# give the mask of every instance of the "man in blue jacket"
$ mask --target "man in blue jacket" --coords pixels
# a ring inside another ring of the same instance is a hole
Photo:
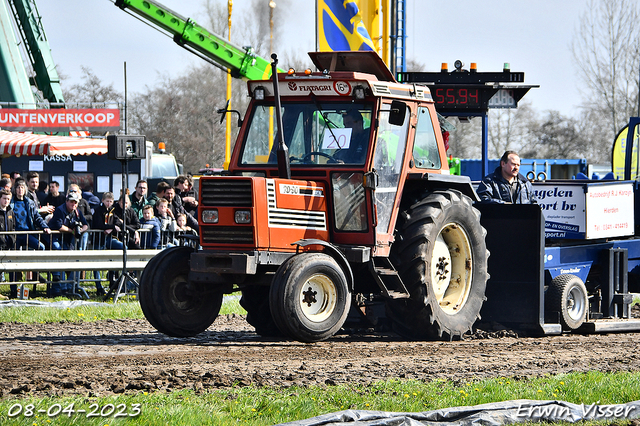
[[[26,182],[21,178],[16,179],[15,195],[11,201],[11,207],[14,213],[15,219],[15,230],[20,231],[36,231],[41,230],[48,234],[51,232],[47,224],[38,212],[35,202],[26,196],[27,190]],[[17,248],[21,247],[41,250],[45,250],[45,244],[34,235],[21,234],[16,237]]]
[[[537,203],[531,184],[523,175],[519,173],[520,165],[520,159],[518,155],[515,151],[506,151],[503,155],[500,161],[500,166],[496,168],[494,172],[484,177],[479,186],[477,191],[482,203],[517,204],[533,204]]]

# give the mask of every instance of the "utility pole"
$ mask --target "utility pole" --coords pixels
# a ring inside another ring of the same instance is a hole
[[[231,120],[226,119],[225,146],[225,158],[223,166],[224,170],[228,170],[229,165],[230,161],[231,141]],[[228,109],[232,108],[231,104],[232,90],[232,80],[231,71],[229,68],[227,75],[227,88],[226,97],[229,102],[227,108]],[[231,43],[231,26],[232,22],[231,18],[232,14],[232,8],[233,2],[232,0],[228,0],[228,39]]]

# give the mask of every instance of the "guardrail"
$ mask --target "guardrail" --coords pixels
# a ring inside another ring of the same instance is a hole
[[[32,232],[28,231],[0,232],[0,237],[11,235],[16,240],[16,235],[30,235],[36,238],[45,245],[46,250],[36,250],[26,247],[19,247],[15,244],[11,250],[0,250],[0,274],[4,279],[4,273],[36,272],[38,277],[31,280],[19,281],[0,280],[0,285],[14,284],[20,286],[20,298],[29,293],[24,291],[25,285],[33,285],[34,292],[37,284],[47,284],[47,288],[52,282],[51,272],[104,271],[114,271],[116,275],[124,269],[124,250],[104,249],[105,235],[102,230],[90,230],[86,231],[88,237],[85,249],[79,249],[80,238],[76,242],[75,247],[65,250],[53,249],[53,242],[55,236],[59,237],[65,233],[52,230],[50,236],[41,231]],[[144,269],[148,261],[163,249],[142,249],[126,249],[126,271],[140,271]],[[73,295],[88,298],[87,292],[80,286],[84,282],[109,281],[105,276],[86,279],[82,278],[80,273],[70,274],[65,282],[73,284],[74,288]],[[185,244],[197,244],[197,241],[182,238],[177,234],[172,234],[168,240],[173,242],[176,237]],[[140,229],[141,241],[147,229]],[[42,273],[46,273],[46,278],[42,278]],[[113,300],[117,300],[117,294]]]
[[[88,271],[123,270],[123,250],[68,250],[42,251],[30,250],[26,251],[6,250],[0,250],[0,271],[7,272],[38,271],[43,272],[66,271]],[[162,250],[128,250],[127,252],[127,270],[143,270],[149,260]]]

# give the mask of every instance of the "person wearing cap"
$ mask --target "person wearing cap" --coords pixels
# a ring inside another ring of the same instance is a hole
[[[92,217],[93,213],[88,200],[84,198],[82,191],[80,189],[79,185],[75,184],[70,184],[67,193],[76,192],[80,198],[78,204],[77,209],[85,218],[89,225],[92,221]],[[85,232],[79,242],[79,250],[86,250],[88,245],[89,233]]]
[[[53,230],[58,230],[66,234],[62,237],[62,246],[71,246],[74,239],[80,233],[88,230],[88,223],[82,213],[78,209],[78,205],[80,201],[81,197],[80,193],[74,191],[67,194],[65,203],[56,208],[48,226]],[[60,238],[54,238],[54,241],[60,241]]]
[[[75,191],[71,191],[67,194],[65,203],[56,208],[49,223],[50,229],[60,231],[61,235],[55,235],[53,239],[53,249],[60,250],[64,250],[75,249],[76,239],[80,239],[81,234],[85,232],[89,226],[84,216],[78,209],[78,204],[81,198],[80,192]],[[54,272],[52,275],[53,282],[51,286],[51,292],[50,296],[54,297],[69,293],[73,287],[71,284],[64,284],[59,282],[61,278],[60,272]],[[73,274],[69,274],[73,278]]]

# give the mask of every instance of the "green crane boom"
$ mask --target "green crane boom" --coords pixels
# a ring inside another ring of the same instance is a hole
[[[26,50],[35,72],[35,82],[37,87],[42,91],[45,98],[53,103],[64,103],[64,99],[60,85],[60,79],[57,73],[48,42],[46,38],[39,14],[34,0],[13,0],[9,2],[19,27],[20,33],[25,43]]]
[[[128,10],[170,34],[176,43],[210,63],[224,70],[230,70],[232,76],[252,80],[265,80],[271,76],[270,62],[254,53],[251,47],[242,48],[233,44],[219,36],[209,32],[190,19],[181,16],[157,2],[150,0],[116,0],[115,4],[123,10]],[[283,72],[279,68],[278,72]]]

